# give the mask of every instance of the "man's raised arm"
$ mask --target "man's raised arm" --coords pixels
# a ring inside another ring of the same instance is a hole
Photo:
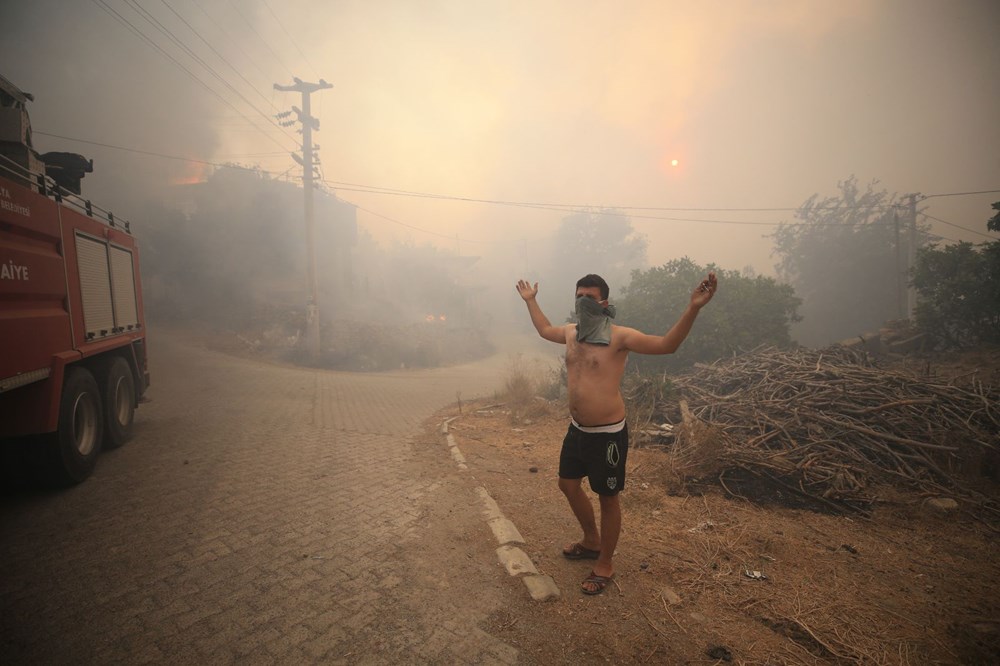
[[[565,333],[565,327],[559,327],[553,326],[541,310],[536,299],[538,288],[537,281],[533,286],[528,282],[520,279],[516,286],[517,291],[526,303],[532,323],[542,338],[554,342],[565,344],[566,340]]]
[[[701,308],[711,300],[717,290],[717,279],[714,272],[709,272],[708,276],[696,287],[691,296],[689,304],[673,327],[662,336],[648,335],[633,329],[626,329],[623,341],[624,348],[630,351],[643,354],[669,354],[675,352],[688,335]]]

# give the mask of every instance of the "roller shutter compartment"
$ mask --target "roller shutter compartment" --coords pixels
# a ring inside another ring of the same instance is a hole
[[[134,328],[138,323],[132,251],[112,245],[109,249],[110,255],[111,274],[113,285],[113,295],[115,322],[119,330]]]
[[[87,336],[97,338],[112,334],[115,325],[108,257],[108,247],[106,243],[82,235],[76,234],[76,245],[82,297],[83,312]]]

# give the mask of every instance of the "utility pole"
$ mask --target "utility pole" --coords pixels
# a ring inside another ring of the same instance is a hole
[[[917,194],[909,194],[909,243],[908,241],[907,280],[909,284],[907,294],[907,315],[911,322],[915,321],[916,297],[916,290],[910,282],[912,272],[915,268],[917,247],[916,218],[917,213],[916,208]]]
[[[293,153],[293,157],[303,168],[304,211],[307,249],[308,296],[306,319],[306,345],[308,352],[314,359],[319,355],[320,341],[319,329],[318,284],[316,261],[314,208],[313,203],[314,161],[312,138],[312,130],[319,131],[319,120],[311,116],[311,106],[310,95],[320,90],[332,88],[332,85],[320,78],[319,83],[308,83],[293,76],[294,85],[286,86],[275,83],[273,87],[277,91],[300,92],[302,96],[302,109],[293,106],[303,135],[302,158]],[[294,125],[295,120],[280,123],[284,126]],[[278,117],[287,117],[287,113]]]
[[[902,252],[900,228],[900,221],[898,211],[898,207],[893,207],[893,218],[895,234],[895,265],[897,280],[896,290],[897,310],[896,318],[902,320],[908,316],[908,298],[906,288],[906,271],[904,271],[902,261]]]

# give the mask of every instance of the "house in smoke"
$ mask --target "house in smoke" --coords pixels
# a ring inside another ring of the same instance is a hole
[[[22,91],[0,74],[0,158],[0,165],[7,169],[11,162],[34,173],[43,171],[44,165],[37,152],[33,149],[31,125],[27,110],[27,103],[35,98],[30,94]]]
[[[239,277],[239,283],[251,291],[256,299],[271,303],[304,304],[307,299],[307,253],[303,188],[295,183],[275,179],[257,170],[233,166],[216,169],[203,182],[175,185],[169,191],[169,204],[184,213],[187,218],[198,225],[197,233],[209,253],[216,250],[219,274]],[[320,293],[341,291],[356,282],[352,252],[357,242],[357,218],[355,206],[327,193],[317,191],[313,194],[317,276]]]

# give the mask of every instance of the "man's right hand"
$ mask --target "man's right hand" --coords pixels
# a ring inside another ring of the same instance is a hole
[[[538,290],[538,283],[536,282],[533,286],[528,282],[524,280],[519,280],[516,286],[516,288],[523,300],[528,301],[532,300],[536,297]]]

